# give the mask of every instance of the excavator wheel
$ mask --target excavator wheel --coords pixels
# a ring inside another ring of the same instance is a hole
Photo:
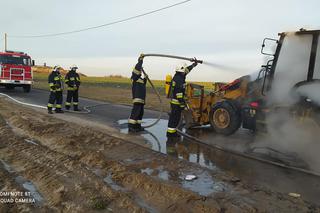
[[[240,109],[238,109],[237,105],[230,101],[226,100],[215,104],[212,108],[210,114],[210,123],[212,127],[217,133],[225,135],[230,135],[234,133],[234,132],[238,130],[241,124],[241,116]]]

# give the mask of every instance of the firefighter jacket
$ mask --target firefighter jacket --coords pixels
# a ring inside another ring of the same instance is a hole
[[[132,72],[131,80],[132,82],[132,91],[133,103],[140,103],[145,104],[146,92],[146,82],[147,82],[146,78],[143,78],[141,77],[142,73],[142,65],[143,61],[141,60],[139,60]]]
[[[79,74],[74,71],[75,70],[71,70],[66,74],[65,78],[65,82],[67,85],[67,90],[71,90],[72,91],[77,90],[79,88],[81,81],[80,83],[80,78]]]
[[[63,80],[61,75],[59,74],[61,73],[55,72],[51,72],[51,73],[48,78],[49,88],[50,86],[50,91],[54,92],[58,91],[62,91],[62,82]]]
[[[186,80],[186,76],[196,65],[196,63],[195,63],[185,68],[185,73],[180,72],[176,72],[171,82],[170,88],[171,100],[171,104],[180,105],[183,109],[185,106],[185,89],[186,83],[185,78]]]

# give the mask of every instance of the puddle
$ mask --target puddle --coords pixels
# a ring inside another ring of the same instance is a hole
[[[36,188],[36,186],[30,181],[26,179],[22,176],[16,176],[15,178],[15,182],[22,186],[25,189],[29,192],[30,192],[30,197],[28,196],[23,197],[26,198],[33,198],[36,204],[40,204],[42,203],[44,199],[41,195]],[[6,171],[7,171],[10,173],[14,173],[15,171],[4,161],[0,159],[0,161],[3,165]]]
[[[5,170],[10,173],[13,173],[14,171],[6,162],[0,159],[0,161],[3,165]]]
[[[31,192],[31,197],[35,199],[36,203],[42,203],[44,199],[37,190],[35,185],[30,181],[26,180],[25,178],[21,176],[17,176],[15,179],[16,182],[22,185],[24,189],[29,190],[27,191]]]
[[[108,184],[112,189],[116,191],[120,191],[125,192],[126,190],[126,189],[119,185],[115,183],[112,179],[112,175],[110,174],[109,174],[103,179],[104,181],[104,182]]]
[[[151,175],[152,174],[154,170],[150,168],[145,168],[147,169],[141,169],[141,173],[146,173],[147,175]]]
[[[39,144],[30,139],[24,139],[25,142],[35,145],[39,145]]]
[[[158,176],[159,178],[163,180],[168,181],[170,176],[169,177],[169,172],[164,170],[160,170]]]
[[[211,175],[207,172],[204,172],[200,174],[195,174],[197,177],[197,179],[190,181],[185,180],[186,175],[192,174],[190,173],[185,173],[180,176],[182,186],[185,188],[197,193],[203,196],[207,196],[214,193],[218,192],[222,192],[227,190],[227,186],[222,182],[218,182],[214,181]]]
[[[141,169],[141,173],[144,173],[158,178],[167,181],[172,181],[177,183],[181,185],[181,187],[197,193],[203,196],[207,196],[214,193],[218,192],[222,192],[228,189],[227,185],[222,182],[216,181],[213,179],[209,172],[205,171],[201,171],[199,170],[192,173],[193,172],[187,172],[169,171],[164,169],[163,166],[157,167],[159,168],[153,169],[149,168]],[[189,174],[194,174],[197,178],[191,181],[189,181],[185,180],[186,175],[191,175]]]
[[[167,126],[167,120],[165,120],[161,119],[158,124],[152,127],[147,129],[147,131],[141,133],[140,135],[145,138],[152,147],[153,150],[158,151],[164,153],[166,153],[166,148],[165,143],[167,139],[166,136],[166,128],[162,128]],[[128,130],[127,125],[128,120],[119,120],[118,123],[120,126],[120,132],[123,133],[128,134]],[[146,119],[142,122],[144,122],[141,126],[150,124],[156,120],[154,119]]]
[[[161,119],[158,124],[148,129],[140,134],[150,144],[152,149],[159,152],[177,157],[177,158],[186,160],[190,162],[199,164],[202,166],[212,170],[216,170],[218,169],[214,162],[209,160],[205,157],[204,152],[207,148],[195,143],[190,143],[190,141],[186,140],[182,137],[180,142],[175,143],[171,144],[167,143],[166,130],[168,121]],[[120,132],[123,133],[128,134],[127,120],[119,120],[118,123],[120,127]],[[155,119],[145,119],[143,125],[148,125],[155,121]]]

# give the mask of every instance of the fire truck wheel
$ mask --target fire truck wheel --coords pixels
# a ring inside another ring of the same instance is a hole
[[[212,127],[217,133],[225,135],[230,135],[234,133],[234,132],[238,130],[241,124],[241,118],[240,111],[236,105],[229,101],[225,101],[215,104],[212,108],[210,114],[210,123]]]
[[[25,85],[23,86],[23,90],[25,93],[29,93],[31,90],[31,86],[29,85]]]
[[[15,87],[12,85],[6,85],[5,88],[7,90],[13,90]]]

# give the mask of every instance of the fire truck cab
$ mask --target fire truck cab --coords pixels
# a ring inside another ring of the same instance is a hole
[[[31,89],[31,86],[33,82],[33,74],[31,68],[34,64],[34,62],[28,54],[22,52],[8,51],[4,52],[0,52],[0,86],[4,86],[7,89],[13,89],[16,87],[22,87],[24,92],[28,93]]]

